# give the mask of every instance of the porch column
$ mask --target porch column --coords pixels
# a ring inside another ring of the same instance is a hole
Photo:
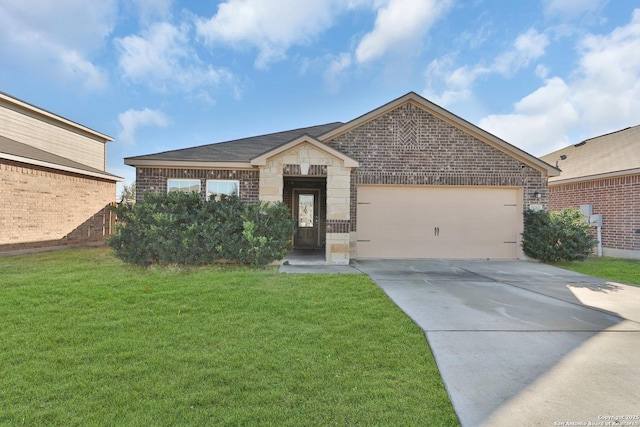
[[[260,168],[259,187],[259,199],[268,202],[283,202],[283,190],[284,186],[283,173],[283,164],[280,158],[268,161],[267,161],[265,166]]]
[[[326,242],[326,261],[333,264],[349,264],[350,222],[350,168],[345,167],[340,164],[333,165],[328,165],[327,172],[327,219]],[[343,163],[337,161],[333,163]]]

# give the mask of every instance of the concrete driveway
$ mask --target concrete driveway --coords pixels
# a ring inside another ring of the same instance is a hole
[[[369,275],[400,308],[424,330],[457,414],[463,426],[640,425],[640,287],[613,283],[538,263],[519,261],[372,260],[355,262],[354,267]],[[623,421],[632,424],[615,424]]]

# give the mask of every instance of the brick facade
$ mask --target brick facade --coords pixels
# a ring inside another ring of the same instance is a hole
[[[574,183],[549,185],[549,210],[559,210],[569,207],[579,208],[583,204],[593,204],[593,213],[603,215],[602,236],[602,245],[605,250],[610,249],[625,251],[640,251],[640,179],[640,175],[627,176],[610,178]]]
[[[326,262],[346,263],[353,256],[357,227],[358,185],[454,186],[463,187],[506,187],[519,190],[523,201],[517,203],[521,210],[536,205],[545,209],[548,201],[547,173],[553,174],[554,170],[543,163],[537,165],[534,158],[465,123],[458,123],[458,119],[422,104],[416,94],[408,94],[409,102],[399,102],[395,107],[383,107],[343,127],[336,128],[318,139],[301,135],[276,149],[272,148],[259,156],[243,159],[255,169],[221,170],[192,169],[187,166],[180,168],[156,168],[137,165],[137,180],[138,198],[146,191],[161,193],[166,192],[168,178],[201,179],[201,198],[205,198],[205,183],[207,179],[238,179],[240,183],[240,197],[246,201],[283,201],[291,207],[293,202],[293,188],[308,180],[314,181],[313,185],[321,185],[322,228],[326,233]],[[135,158],[128,164],[135,165],[138,160],[153,161],[145,157]],[[213,162],[218,161],[215,156],[208,158],[201,159]],[[256,137],[256,144],[264,137]],[[245,155],[240,150],[235,155]],[[165,161],[173,161],[169,156]]]
[[[532,203],[546,205],[548,196],[547,181],[540,172],[482,141],[477,139],[411,103],[406,103],[382,116],[331,140],[327,144],[360,162],[359,167],[352,175],[351,198],[351,231],[357,231],[357,184],[390,185],[467,186],[503,186],[523,188],[525,210]],[[535,192],[540,192],[541,199],[533,198]]]
[[[240,184],[239,193],[240,199],[250,203],[254,203],[258,201],[259,193],[259,174],[258,170],[223,170],[201,169],[159,168],[152,168],[138,167],[136,170],[136,187],[137,199],[141,200],[146,192],[161,194],[167,192],[167,179],[199,179],[201,182],[201,200],[206,200],[206,180],[211,179],[238,180]]]
[[[0,192],[2,199],[0,206],[0,252],[103,241],[111,232],[116,217],[107,207],[109,202],[115,199],[116,186],[115,182],[6,160],[0,160]]]

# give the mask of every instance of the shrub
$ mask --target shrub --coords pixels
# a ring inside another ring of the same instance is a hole
[[[142,202],[135,204],[121,204],[114,208],[119,220],[115,233],[107,242],[122,261],[146,266],[155,263],[165,264],[172,263],[197,265],[211,263],[221,259],[252,265],[265,265],[284,256],[291,248],[290,238],[293,231],[293,222],[288,207],[282,203],[271,204],[260,202],[252,205],[244,203],[236,196],[226,197],[201,203],[197,193],[172,192],[164,195],[146,194]]]
[[[583,260],[592,253],[594,246],[598,243],[591,233],[589,225],[584,220],[584,216],[581,211],[573,208],[568,208],[561,211],[553,212],[527,210],[524,217],[525,221],[522,242],[523,251],[526,255],[544,262]]]

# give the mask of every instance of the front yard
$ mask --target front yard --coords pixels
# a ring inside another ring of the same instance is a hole
[[[561,262],[553,264],[559,267],[600,278],[629,284],[640,285],[640,260],[612,258],[610,257],[590,257],[583,261]]]
[[[291,425],[459,425],[422,332],[365,276],[279,275],[274,269],[256,270],[236,267],[170,268],[141,268],[124,265],[102,247],[0,259],[0,379],[0,425]]]

